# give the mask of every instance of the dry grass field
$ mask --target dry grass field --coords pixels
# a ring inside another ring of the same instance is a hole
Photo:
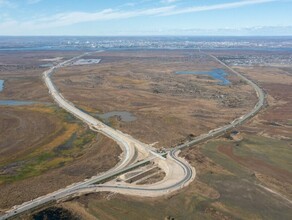
[[[0,54],[1,58],[0,71],[0,79],[5,80],[4,85],[4,89],[0,94],[0,100],[15,100],[24,101],[28,100],[36,102],[37,104],[16,106],[0,106],[0,210],[4,210],[13,206],[56,190],[107,170],[114,166],[118,162],[121,151],[117,145],[109,139],[101,135],[97,135],[73,117],[53,104],[52,100],[48,93],[46,88],[41,79],[41,73],[45,70],[38,67],[42,63],[41,59],[61,56],[66,58],[71,57],[75,53],[32,52]]]
[[[67,67],[56,73],[53,79],[64,96],[80,107],[93,115],[116,111],[124,111],[129,112],[136,117],[136,121],[124,122],[118,118],[112,118],[110,125],[125,132],[146,143],[159,142],[157,147],[167,147],[178,144],[189,136],[201,134],[219,126],[228,123],[245,112],[252,107],[256,100],[254,92],[236,77],[231,75],[227,77],[232,83],[227,86],[218,85],[217,81],[206,75],[186,75],[174,74],[178,71],[210,71],[221,66],[209,58],[193,51],[165,51],[161,50],[155,51],[119,51],[98,53],[90,58],[100,58],[102,62],[96,65]]]
[[[2,122],[0,125],[0,145],[1,149],[0,164],[0,208],[4,209],[54,191],[76,182],[81,181],[96,174],[107,170],[114,166],[119,160],[118,156],[121,152],[120,148],[111,140],[101,135],[97,135],[82,124],[71,117],[66,113],[54,107],[36,105],[24,107],[0,107],[1,111],[0,116]]]
[[[82,219],[199,219],[292,219],[291,204],[287,200],[292,200],[291,169],[291,138],[291,116],[292,102],[291,69],[274,67],[235,67],[241,72],[258,83],[267,92],[267,106],[253,119],[236,130],[240,131],[241,138],[237,140],[231,140],[228,136],[219,138],[183,151],[181,154],[196,168],[197,174],[196,180],[186,188],[175,194],[160,198],[150,199],[131,197],[116,194],[104,193],[87,195],[65,203],[60,206],[62,209],[69,210]],[[208,121],[214,114],[211,110],[204,121]],[[278,194],[267,191],[264,186]],[[201,81],[198,86],[207,86]],[[215,106],[220,106],[220,103]]]
[[[286,219],[292,218],[291,205],[287,200],[292,200],[291,162],[292,98],[292,81],[291,68],[255,66],[251,67],[234,67],[240,72],[257,82],[267,92],[267,105],[257,116],[244,125],[236,129],[240,134],[241,138],[233,140],[227,135],[182,151],[181,156],[185,157],[196,169],[197,175],[195,181],[185,188],[171,195],[155,199],[132,197],[109,193],[102,193],[86,195],[61,204],[31,218],[36,219],[44,215],[60,214],[69,218],[92,219]],[[156,147],[169,147],[223,125],[251,110],[256,101],[256,97],[252,89],[231,73],[226,77],[232,84],[226,86],[218,85],[218,81],[206,75],[178,75],[176,71],[208,71],[222,67],[207,56],[188,50],[157,50],[131,51],[108,51],[87,57],[101,59],[101,63],[93,65],[67,67],[57,72],[52,78],[64,96],[78,107],[95,116],[113,111],[130,112],[136,119],[132,121],[123,121],[121,117],[113,117],[104,122],[146,143],[159,142]],[[12,107],[0,106],[0,173],[0,208],[3,210],[15,204],[44,194],[108,169],[116,164],[121,150],[110,140],[100,135],[95,135],[81,123],[54,105],[39,77],[43,69],[37,66],[44,62],[34,61],[37,54],[23,53],[18,61],[23,66],[36,62],[33,67],[8,67],[1,65],[0,79],[5,79],[5,89],[0,94],[0,99],[30,100],[40,102],[36,105]],[[58,57],[69,57],[78,52],[43,52],[38,55],[43,59]],[[224,54],[233,55],[233,51],[223,52],[218,51],[214,54]],[[267,192],[266,187],[278,194]]]

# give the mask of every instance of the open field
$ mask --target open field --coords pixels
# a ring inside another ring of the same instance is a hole
[[[208,219],[279,219],[289,219],[292,214],[289,203],[263,189],[258,185],[260,182],[250,169],[240,164],[238,161],[231,159],[226,155],[218,150],[218,146],[230,142],[223,139],[221,142],[215,141],[201,146],[197,148],[187,150],[182,154],[190,161],[192,165],[196,167],[198,176],[195,181],[186,188],[177,193],[165,197],[152,199],[146,198],[128,197],[123,195],[102,193],[97,195],[93,194],[89,195],[64,203],[62,207],[71,211],[85,220],[84,213],[89,214],[92,218],[103,219],[165,219],[170,216],[176,219],[195,219],[199,218]]]
[[[292,67],[285,69],[285,72],[282,68],[272,67],[268,68],[264,67],[254,67],[245,69],[237,68],[248,76],[259,82],[268,94],[268,109],[261,114],[247,126],[261,132],[262,136],[272,137],[280,139],[291,139],[292,128],[291,124],[289,124],[292,118],[292,110],[291,112],[292,104],[292,74],[288,72],[292,70]]]
[[[1,172],[0,178],[1,182],[0,186],[1,208],[7,208],[12,206],[48,193],[64,187],[75,182],[83,180],[96,174],[107,170],[114,166],[118,161],[118,155],[122,152],[114,142],[103,136],[90,131],[79,122],[66,113],[54,107],[31,106],[29,107],[1,107],[1,117],[5,118],[5,122],[0,126],[3,132],[1,132],[1,164],[0,168]],[[11,124],[13,122],[16,127],[4,127],[7,123]]]
[[[81,181],[96,174],[107,170],[114,166],[119,160],[118,156],[121,152],[120,148],[112,141],[102,135],[97,135],[69,114],[54,105],[41,78],[41,73],[45,70],[38,66],[43,63],[42,59],[50,59],[56,56],[61,56],[67,59],[78,52],[73,53],[49,52],[26,52],[20,53],[10,52],[7,54],[0,53],[1,58],[0,71],[0,78],[5,80],[4,89],[0,94],[0,100],[18,100],[22,101],[29,100],[37,103],[33,105],[13,106],[0,106],[0,203],[0,210],[4,210],[13,206],[59,189],[75,182]]]
[[[221,66],[209,58],[193,51],[148,51],[124,51],[102,52],[88,58],[98,58],[102,61],[96,65],[67,67],[56,73],[53,78],[63,95],[78,106],[93,115],[116,111],[130,112],[137,119],[130,122],[124,122],[117,117],[112,119],[110,125],[146,143],[152,143],[158,141],[157,147],[169,147],[177,144],[188,136],[201,134],[231,121],[251,108],[255,102],[256,98],[251,88],[243,83],[236,76],[229,75],[228,79],[233,83],[229,86],[222,86],[215,80],[205,75],[183,75],[175,74],[176,71],[188,70],[193,71],[208,71]]]
[[[184,150],[181,154],[196,168],[198,178],[186,188],[175,194],[162,198],[149,199],[125,196],[116,194],[104,193],[87,195],[64,203],[60,207],[69,210],[82,219],[172,219],[292,219],[291,204],[287,200],[292,200],[291,167],[291,110],[292,106],[291,95],[291,75],[287,74],[289,68],[284,70],[274,67],[270,69],[262,67],[238,67],[238,70],[254,80],[268,93],[268,105],[260,114],[243,126],[236,130],[240,131],[240,137],[237,141],[223,137],[189,149]],[[277,195],[266,190],[262,185],[274,191]],[[205,120],[214,115],[211,110]],[[200,86],[205,83],[200,82]]]
[[[80,52],[41,51],[35,52],[24,51],[24,52],[19,51],[15,52],[11,51],[12,52],[0,52],[0,79],[5,80],[4,85],[4,90],[0,94],[0,100],[30,100],[42,102],[52,102],[51,98],[47,95],[47,89],[43,83],[41,78],[41,74],[46,69],[41,67],[41,65],[46,64],[52,64],[57,61],[47,61],[44,59],[51,59],[56,57],[60,57],[63,59],[67,59],[70,57],[80,53]]]
[[[252,152],[244,153],[248,156],[239,159],[226,154],[221,148],[227,145],[237,145],[233,141],[222,139],[204,144],[196,148],[185,150],[182,155],[196,168],[198,176],[195,181],[186,188],[175,194],[161,198],[149,199],[133,197],[129,197],[121,195],[104,193],[87,195],[71,201],[64,203],[62,207],[71,211],[83,219],[87,219],[89,215],[93,219],[158,219],[163,219],[169,217],[176,219],[194,219],[198,218],[209,219],[290,219],[292,215],[291,206],[287,201],[263,189],[259,184],[271,186],[267,181],[267,175],[272,175],[279,180],[274,183],[278,192],[291,199],[291,184],[285,179],[281,179],[283,173],[288,171],[282,170],[282,173],[273,173],[279,171],[281,165],[290,162],[283,157],[282,161],[276,162],[272,165],[267,161],[278,153],[274,145],[274,152],[262,153],[261,155],[264,159],[251,158]],[[248,149],[244,144],[249,143],[250,139],[254,140],[254,137],[246,136],[241,146],[243,151]],[[249,166],[252,160],[258,162],[253,166]],[[263,179],[259,178],[259,173],[264,173],[260,175]]]
[[[258,219],[292,219],[291,204],[287,200],[292,200],[291,161],[291,112],[292,104],[290,67],[281,68],[277,67],[237,67],[238,70],[257,82],[268,94],[268,105],[258,116],[236,130],[240,131],[240,137],[237,141],[222,137],[183,151],[181,155],[196,168],[197,177],[189,186],[174,194],[155,199],[134,197],[108,193],[99,193],[82,196],[50,209],[47,214],[57,209],[56,214],[79,217],[83,219]],[[136,119],[132,121],[123,121],[121,117],[112,117],[106,122],[111,126],[123,131],[146,143],[158,142],[157,147],[176,145],[182,141],[230,122],[251,109],[257,99],[251,88],[232,75],[227,77],[231,82],[231,86],[219,86],[217,81],[207,76],[185,75],[176,75],[175,71],[205,71],[221,67],[207,56],[188,51],[159,51],[131,51],[105,52],[86,58],[101,59],[100,63],[95,65],[67,67],[56,73],[53,78],[63,95],[79,107],[93,115],[116,111],[130,112]],[[38,105],[25,107],[1,107],[0,119],[4,121],[0,130],[9,141],[14,144],[13,149],[21,150],[15,158],[3,159],[4,174],[0,188],[1,208],[5,208],[63,187],[110,168],[118,161],[119,149],[112,141],[100,135],[95,136],[76,120],[52,105]],[[27,93],[38,101],[51,102],[46,93],[44,85],[39,85],[39,76],[35,75],[35,84],[43,88],[43,93]],[[22,134],[19,143],[29,143],[30,148],[26,148],[12,141],[18,133]],[[18,127],[19,131],[6,131],[11,123]],[[9,148],[2,144],[6,158],[11,152]],[[31,127],[36,127],[44,137],[37,136]],[[32,126],[29,122],[34,120],[30,114],[35,114],[37,119]],[[278,193],[277,195],[267,191],[262,185]],[[16,165],[23,166],[25,172],[20,168],[13,168],[16,160]],[[6,91],[0,94],[4,96],[11,93]],[[17,171],[25,175],[17,177]],[[17,97],[19,93],[13,93],[13,97]]]

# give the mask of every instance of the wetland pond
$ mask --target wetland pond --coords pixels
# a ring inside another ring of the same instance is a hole
[[[3,91],[4,85],[4,80],[0,80],[0,92]]]
[[[30,101],[26,101],[10,100],[0,100],[0,106],[17,106],[28,105],[32,105],[37,103],[38,102]]]
[[[122,120],[120,121],[127,122],[131,122],[136,120],[136,117],[131,114],[130,112],[122,111],[111,111],[113,112],[109,112],[102,114],[97,114],[98,117],[106,121],[107,121],[112,117],[118,117]]]
[[[0,106],[15,106],[30,105],[38,103],[36,102],[30,101],[26,101],[10,100],[0,100]],[[4,80],[0,80],[0,92],[2,92],[4,88]]]
[[[211,77],[216,80],[219,80],[218,84],[221,85],[228,85],[232,83],[227,79],[225,78],[228,74],[222,69],[221,69],[217,68],[219,69],[214,69],[210,71],[197,71],[199,72],[193,71],[179,71],[175,73],[181,75],[185,74],[202,75],[207,75]]]
[[[38,103],[38,102],[31,101],[27,101],[11,100],[0,100],[0,106],[16,106],[31,105]],[[4,88],[4,80],[0,80],[0,92],[2,92]]]
[[[52,67],[55,65],[51,63],[46,63],[48,64],[42,64],[38,66],[41,68],[47,68]]]

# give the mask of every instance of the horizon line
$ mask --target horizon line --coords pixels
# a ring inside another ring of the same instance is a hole
[[[178,35],[166,34],[164,35],[0,35],[0,37],[292,37],[292,33],[291,35]]]

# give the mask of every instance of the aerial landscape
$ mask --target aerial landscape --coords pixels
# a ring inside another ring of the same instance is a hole
[[[292,219],[292,18],[289,8],[292,2],[287,0],[233,0],[213,1],[170,0],[112,1],[102,2],[86,0],[84,4],[79,1],[33,0],[16,1],[10,0],[0,0],[0,219],[58,220],[129,219],[163,219],[167,220],[188,219]]]

